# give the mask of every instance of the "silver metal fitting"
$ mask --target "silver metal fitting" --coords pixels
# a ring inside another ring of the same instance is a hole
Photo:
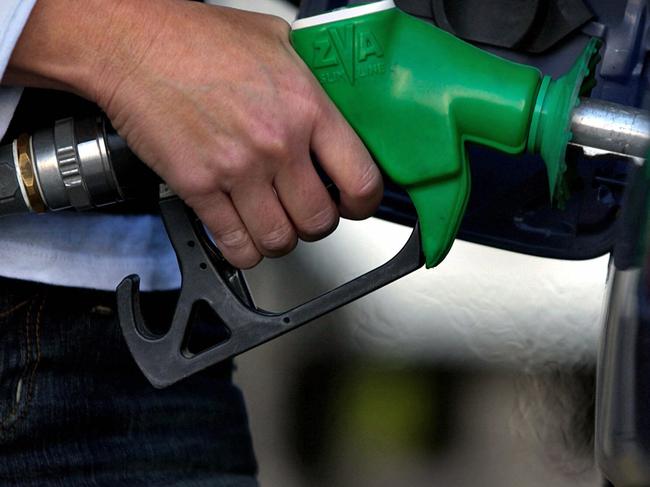
[[[91,118],[75,121],[71,117],[56,122],[54,128],[37,132],[32,139],[32,146],[35,166],[43,197],[49,209],[54,211],[73,207],[78,210],[84,210],[124,200],[113,170],[107,149],[104,124],[102,118]]]
[[[571,129],[573,135],[571,143],[582,146],[645,159],[650,151],[650,112],[640,109],[617,104],[600,100],[582,98],[572,114]]]

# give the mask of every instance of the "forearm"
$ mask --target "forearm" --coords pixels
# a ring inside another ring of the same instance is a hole
[[[13,85],[60,89],[73,92],[97,102],[108,95],[121,78],[144,54],[151,41],[145,37],[152,37],[164,18],[163,2],[147,0],[38,0],[15,48],[2,81],[2,85]]]

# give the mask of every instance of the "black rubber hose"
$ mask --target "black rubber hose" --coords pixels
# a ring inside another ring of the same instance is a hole
[[[128,200],[157,201],[158,187],[162,180],[131,151],[127,145],[124,139],[119,136],[108,120],[105,120],[105,131],[107,148],[115,175],[117,181],[123,195]]]
[[[13,144],[7,144],[0,147],[0,216],[11,214],[30,212],[26,204],[22,192],[16,165],[14,161],[14,155]]]

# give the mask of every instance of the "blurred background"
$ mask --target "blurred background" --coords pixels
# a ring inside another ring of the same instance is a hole
[[[236,379],[246,397],[263,487],[491,486],[602,486],[593,462],[593,406],[596,358],[609,256],[578,262],[543,259],[457,241],[445,262],[435,270],[421,270],[365,298],[281,338],[238,357]],[[411,229],[374,218],[364,222],[342,222],[336,233],[323,242],[301,245],[290,257],[266,262],[246,274],[258,306],[269,310],[286,309],[380,265],[398,251]],[[277,0],[231,0],[212,3],[273,13],[291,21],[297,13],[294,4]]]
[[[516,486],[601,486],[593,461],[593,407],[600,308],[606,279],[607,257],[577,263],[530,257],[457,241],[446,261],[433,271],[424,269],[334,313],[237,358],[236,382],[244,389],[260,468],[260,479],[263,486]],[[247,276],[258,305],[271,311],[289,307],[365,271],[389,258],[408,237],[410,229],[376,219],[363,222],[343,222],[335,235],[318,244],[302,244],[295,254],[280,260],[266,261]]]

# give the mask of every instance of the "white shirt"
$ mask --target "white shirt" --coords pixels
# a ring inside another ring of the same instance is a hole
[[[34,215],[22,215],[0,218],[0,276],[66,286],[113,290],[126,275],[140,274],[142,290],[161,290],[177,288],[180,283],[180,277],[174,253],[159,217],[132,215],[124,216],[86,213],[62,212],[57,214]],[[11,54],[36,0],[0,0],[0,80],[5,71]],[[0,87],[0,138],[4,135],[18,103],[22,90],[17,88]]]

